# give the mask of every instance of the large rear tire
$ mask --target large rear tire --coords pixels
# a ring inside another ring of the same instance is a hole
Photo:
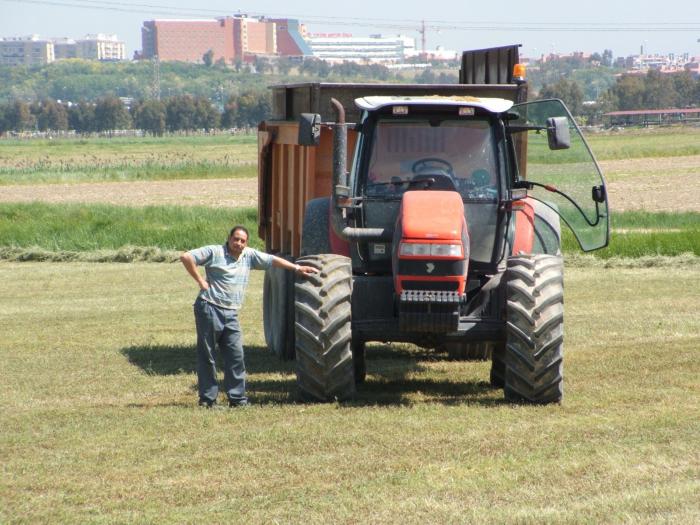
[[[269,350],[282,359],[288,360],[294,358],[294,277],[291,272],[273,266],[265,272],[263,291],[263,325],[266,344]]]
[[[318,268],[320,273],[307,276],[296,283],[295,316],[297,383],[303,398],[322,401],[343,400],[353,397],[355,392],[353,357],[351,347],[351,309],[352,275],[350,259],[343,256],[324,254],[299,258],[296,263]]]
[[[563,397],[563,264],[561,256],[545,255],[524,255],[509,258],[507,272],[507,341],[505,353],[505,379],[504,392],[507,400],[512,401],[543,404],[560,402]]]

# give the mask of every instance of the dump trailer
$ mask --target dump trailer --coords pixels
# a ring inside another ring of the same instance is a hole
[[[608,245],[609,218],[605,180],[573,117],[559,99],[528,102],[524,69],[518,63],[518,46],[464,52],[459,85],[432,85],[307,83],[273,86],[273,118],[259,124],[259,233],[269,252],[318,268],[319,273],[303,279],[275,269],[266,272],[264,288],[264,327],[267,346],[283,359],[296,359],[298,386],[302,397],[323,401],[351,398],[366,377],[365,352],[367,342],[409,342],[466,359],[491,359],[490,384],[503,389],[507,400],[535,403],[561,402],[563,394],[563,265],[561,253],[561,222],[568,226],[584,252]]]

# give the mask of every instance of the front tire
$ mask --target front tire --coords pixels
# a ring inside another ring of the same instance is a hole
[[[351,307],[352,275],[350,259],[343,256],[326,254],[306,256],[297,260],[298,264],[319,268],[319,273],[308,275],[296,283],[295,312],[296,356],[297,366],[297,383],[303,398],[325,401],[350,399],[355,393],[353,357],[351,346]]]
[[[507,277],[507,342],[505,352],[505,380],[504,391],[506,400],[540,404],[561,402],[563,395],[563,263],[561,256],[539,255],[512,256],[508,261]]]

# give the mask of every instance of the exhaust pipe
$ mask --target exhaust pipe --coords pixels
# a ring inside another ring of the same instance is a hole
[[[347,241],[391,241],[394,231],[383,228],[355,228],[347,226],[340,200],[341,198],[349,198],[349,191],[347,165],[347,125],[345,119],[345,110],[342,104],[335,98],[331,98],[331,103],[336,113],[336,122],[333,126],[332,197],[333,208],[331,214],[331,223],[336,234]]]

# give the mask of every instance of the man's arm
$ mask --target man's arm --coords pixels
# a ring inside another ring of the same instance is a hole
[[[316,268],[311,266],[307,266],[299,265],[282,258],[273,255],[272,265],[276,267],[281,268],[292,271],[299,275],[305,275],[317,273],[320,271]]]
[[[208,282],[202,277],[197,268],[196,262],[194,258],[191,254],[187,252],[183,252],[180,256],[180,260],[187,271],[198,284],[201,290],[207,290],[209,287]]]

